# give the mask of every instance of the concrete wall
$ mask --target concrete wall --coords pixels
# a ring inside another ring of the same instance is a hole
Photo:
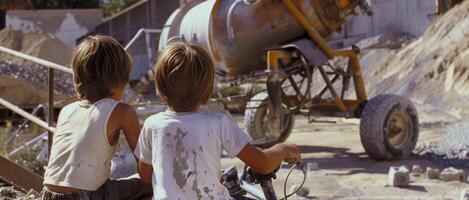
[[[23,10],[7,11],[6,16],[6,27],[27,32],[46,33],[56,36],[72,48],[76,46],[75,42],[77,38],[82,36],[87,33],[93,31],[96,26],[102,22],[103,17],[100,9],[68,9],[64,10],[58,9],[60,10]]]
[[[336,34],[333,38],[335,40],[343,40],[346,46],[364,38],[378,35],[387,32],[393,32],[409,34],[415,36],[420,36],[425,32],[427,28],[436,18],[436,4],[434,0],[369,0],[370,3],[374,11],[374,15],[370,17],[360,14],[348,21],[342,32]]]

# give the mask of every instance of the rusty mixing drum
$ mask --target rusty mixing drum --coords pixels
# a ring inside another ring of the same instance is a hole
[[[266,0],[209,0],[189,3],[174,12],[167,21],[161,35],[159,46],[160,50],[166,47],[169,42],[179,40],[196,43],[204,47],[211,55],[215,63],[219,75],[235,76],[266,68],[265,53],[266,49],[273,48],[286,43],[306,36],[307,32],[303,27],[288,10],[282,1]],[[291,0],[323,38],[328,38],[344,24],[347,17],[353,14],[360,1],[356,0]]]

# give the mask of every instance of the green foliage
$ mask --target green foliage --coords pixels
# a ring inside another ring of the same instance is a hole
[[[130,6],[139,1],[140,0],[0,0],[0,10],[30,9],[77,9],[98,8],[102,8],[105,17],[111,16],[125,9]]]
[[[28,149],[10,157],[11,160],[15,161],[15,162],[23,167],[28,169],[35,173],[40,175],[43,176],[45,171],[44,167],[47,163],[46,162],[38,161],[37,162],[36,157],[39,151],[39,149],[32,148],[34,149]]]
[[[3,1],[0,1],[0,9],[6,10],[23,9],[69,9],[84,8],[82,9],[89,8],[99,8],[100,4],[100,0],[7,0]]]
[[[0,144],[3,144],[1,145],[0,146],[0,155],[7,155],[7,145],[4,145],[6,140],[7,140],[8,134],[10,132],[10,128],[9,128],[5,126],[0,126]]]
[[[103,11],[105,17],[108,17],[113,15],[125,9],[130,6],[139,1],[140,0],[101,0],[101,5],[100,5]]]
[[[8,153],[12,150],[19,147],[36,136],[44,131],[36,125],[32,125],[27,127],[24,134],[20,135],[20,137],[16,138],[11,145],[5,145],[5,142],[10,134],[15,130],[12,121],[7,121],[6,125],[0,127],[0,145],[0,155],[1,155],[32,171],[42,176],[44,173],[44,167],[46,163],[41,161],[37,161],[36,157],[38,153],[41,149],[43,145],[37,145],[22,151],[13,156],[9,156]]]

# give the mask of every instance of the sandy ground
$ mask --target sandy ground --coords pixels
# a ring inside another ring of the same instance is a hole
[[[288,199],[460,199],[461,191],[469,188],[469,184],[457,182],[445,182],[438,180],[432,180],[422,177],[411,177],[410,187],[404,188],[394,188],[387,185],[387,173],[390,166],[398,166],[405,165],[410,168],[417,163],[424,169],[428,166],[443,168],[450,166],[437,160],[431,160],[426,157],[414,155],[407,160],[391,162],[378,162],[371,159],[365,154],[360,142],[359,131],[359,120],[353,119],[332,119],[335,123],[318,123],[308,124],[307,119],[297,115],[294,129],[287,142],[299,145],[305,162],[317,162],[321,170],[308,172],[305,187],[310,190],[309,198],[305,198],[296,196]],[[419,144],[437,141],[441,138],[445,131],[443,126],[433,126],[426,124],[421,130]],[[283,185],[289,166],[283,166],[274,182],[278,196],[283,196]],[[233,160],[225,158],[222,162],[225,168],[236,165],[239,172],[243,168],[240,160]],[[300,184],[302,176],[298,170],[290,179],[287,188]],[[235,114],[235,119],[242,125],[243,116]],[[468,173],[469,167],[455,166],[464,170]]]

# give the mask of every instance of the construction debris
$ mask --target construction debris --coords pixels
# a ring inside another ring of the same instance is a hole
[[[318,163],[314,162],[308,162],[307,165],[307,171],[315,171],[319,170],[319,166]]]
[[[0,187],[0,200],[39,200],[41,199],[39,194],[33,191],[31,191],[25,194],[17,190],[13,187],[9,186],[5,187]]]
[[[3,200],[3,198],[8,198],[15,199],[20,197],[24,195],[23,194],[17,190],[10,186],[11,187],[0,187],[0,196]]]
[[[415,176],[419,176],[423,174],[424,172],[424,170],[419,166],[421,165],[414,165],[412,168],[412,175]]]
[[[409,169],[405,166],[395,167],[397,166],[393,166],[391,167],[390,167],[388,175],[388,185],[395,187],[405,187],[409,185],[410,181],[410,173]]]
[[[439,169],[435,168],[427,167],[426,170],[426,177],[429,179],[437,179],[439,178],[441,173]]]
[[[446,133],[440,140],[441,141],[422,144],[417,148],[416,147],[415,153],[421,156],[427,157],[433,160],[440,162],[445,165],[457,166],[467,168],[465,167],[469,167],[469,130],[469,123],[461,123],[448,125],[445,127]]]
[[[440,175],[440,179],[446,182],[453,181],[464,181],[464,171],[462,170],[456,169],[452,167],[450,167],[443,170]]]

